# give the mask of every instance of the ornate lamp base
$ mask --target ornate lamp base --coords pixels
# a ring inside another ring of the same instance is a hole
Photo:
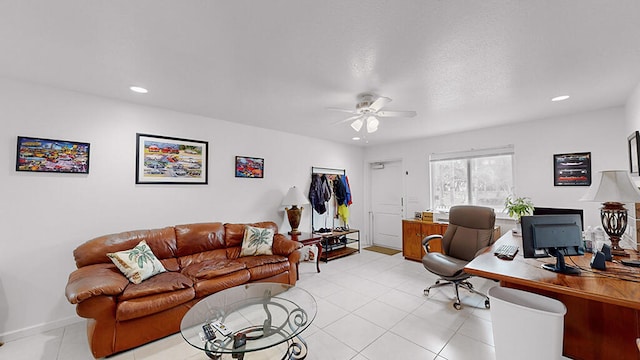
[[[601,221],[605,232],[609,237],[611,241],[611,254],[617,256],[630,256],[619,245],[619,241],[625,232],[628,219],[627,210],[622,203],[616,202],[605,202],[601,210]]]
[[[298,229],[299,223],[300,225],[301,213],[304,207],[298,208],[297,205],[291,205],[293,206],[289,209],[290,208],[285,208],[285,209],[287,213],[289,223],[292,229],[292,230],[288,232],[289,234],[294,235],[300,235],[301,233]]]

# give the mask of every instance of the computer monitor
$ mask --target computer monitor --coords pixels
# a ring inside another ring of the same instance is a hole
[[[580,216],[581,224],[583,230],[584,228],[584,213],[582,209],[555,208],[547,207],[534,207],[533,215],[562,215],[569,214],[567,215],[575,214]]]
[[[552,271],[567,274],[579,274],[580,270],[565,264],[564,256],[584,255],[584,250],[582,247],[582,227],[579,214],[571,215],[543,215],[523,216],[521,219],[524,257],[545,257],[552,256],[556,257],[556,264],[544,264],[543,268]]]

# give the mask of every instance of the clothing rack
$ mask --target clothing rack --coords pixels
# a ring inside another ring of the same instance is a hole
[[[311,205],[312,211],[312,231],[316,231],[322,228],[335,228],[338,226],[343,226],[338,216],[335,204],[336,200],[332,190],[331,198],[327,203],[327,211],[323,214],[319,214]],[[346,176],[346,169],[340,169],[320,167],[312,167],[311,178],[324,175],[331,181],[335,180],[336,176]],[[335,225],[337,220],[337,226]]]

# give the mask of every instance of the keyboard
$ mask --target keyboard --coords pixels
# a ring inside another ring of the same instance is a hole
[[[518,251],[518,246],[514,245],[510,245],[504,244],[498,247],[494,253],[494,255],[501,259],[508,260],[513,260]]]

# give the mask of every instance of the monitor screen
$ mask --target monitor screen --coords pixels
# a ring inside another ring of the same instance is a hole
[[[525,216],[521,217],[523,242],[524,257],[535,257],[552,256],[556,257],[556,264],[544,264],[542,267],[547,270],[565,274],[576,275],[581,272],[578,268],[566,265],[564,256],[584,255],[584,251],[582,247],[582,227],[579,215],[543,215]]]
[[[584,230],[584,217],[583,213],[584,213],[582,209],[555,208],[547,207],[534,207],[533,215],[568,215],[575,214],[580,216],[581,226]]]

